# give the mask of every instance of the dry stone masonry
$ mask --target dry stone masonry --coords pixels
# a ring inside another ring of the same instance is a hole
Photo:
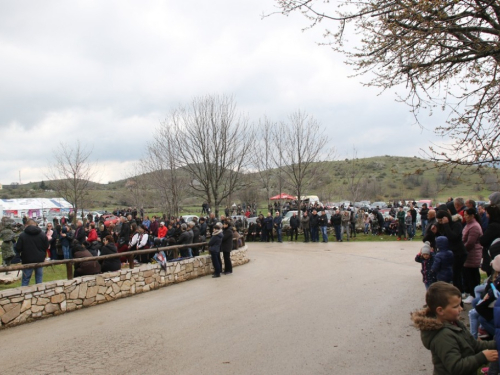
[[[72,311],[148,291],[213,273],[213,269],[210,256],[200,256],[178,262],[168,264],[166,271],[161,268],[159,264],[150,264],[131,269],[123,269],[119,271],[90,276],[78,277],[71,280],[59,280],[25,287],[21,287],[0,291],[0,329]],[[233,266],[238,266],[249,262],[247,255],[247,246],[231,252],[231,258]]]

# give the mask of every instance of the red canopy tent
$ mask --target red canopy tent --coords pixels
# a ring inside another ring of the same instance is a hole
[[[294,196],[292,196],[288,194],[284,193],[282,193],[282,194],[271,197],[270,200],[294,200],[297,198]]]

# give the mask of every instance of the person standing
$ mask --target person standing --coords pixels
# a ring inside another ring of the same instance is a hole
[[[233,246],[233,232],[229,224],[228,220],[223,221],[223,231],[220,251],[223,253],[224,263],[224,274],[227,275],[232,274],[232,266],[230,254],[232,250]]]
[[[341,229],[342,221],[342,217],[339,210],[337,209],[334,214],[331,218],[331,223],[334,228],[336,238],[337,242],[342,242],[342,234]]]
[[[222,268],[220,258],[220,254],[223,235],[222,230],[222,224],[217,222],[214,226],[214,231],[212,235],[208,244],[209,249],[214,270],[213,278],[217,278],[221,276]]]
[[[428,214],[429,210],[426,203],[424,203],[423,202],[422,207],[420,210],[421,221],[422,237],[425,236],[425,232],[428,221]]]
[[[21,234],[16,244],[16,251],[20,254],[22,263],[23,264],[39,263],[44,262],[46,253],[49,246],[49,242],[46,236],[36,224],[35,220],[29,219],[26,224],[25,230]],[[28,286],[34,269],[25,269],[22,274],[22,286]],[[42,283],[43,275],[43,267],[35,268],[35,280],[37,284]]]
[[[266,230],[267,236],[266,241],[269,242],[270,238],[273,243],[274,241],[273,222],[272,212],[268,212],[267,216],[264,220],[264,227]]]
[[[325,211],[323,209],[322,211],[318,221],[322,236],[322,242],[327,244],[328,240],[327,227],[328,223],[328,219]]]
[[[475,209],[476,208],[469,208],[465,211],[464,215],[467,225],[463,228],[462,237],[462,241],[468,253],[464,265],[463,272],[464,292],[470,295],[462,302],[467,303],[471,303],[474,298],[474,288],[480,284],[480,270],[479,272],[482,256],[482,247],[479,240],[483,233],[480,224],[480,219]]]
[[[410,204],[410,208],[409,212],[411,213],[412,221],[412,235],[408,237],[410,237],[413,238],[416,234],[416,228],[417,216],[417,212],[415,208],[414,204]]]
[[[279,211],[275,211],[275,216],[273,220],[273,225],[276,230],[277,234],[277,239],[279,243],[282,243],[282,218]]]
[[[2,220],[2,225],[3,229],[0,232],[0,238],[2,241],[1,249],[2,255],[2,261],[4,266],[10,266],[12,260],[15,256],[15,254],[13,246],[16,235],[12,229],[11,230],[11,225],[7,225],[7,218]]]
[[[311,240],[313,242],[319,242],[319,216],[316,209],[313,209],[312,214],[310,217]]]
[[[297,241],[298,237],[298,229],[300,225],[300,220],[297,216],[295,212],[292,215],[291,219],[290,217],[290,241],[293,241],[293,236],[295,232],[295,241]]]
[[[301,225],[304,235],[304,242],[307,243],[309,242],[310,221],[310,219],[308,216],[307,211],[304,211],[304,213],[300,221]]]
[[[83,244],[83,243],[86,239],[85,229],[83,226],[83,222],[82,220],[78,220],[77,222],[77,226],[75,232],[74,239],[79,242],[77,243]]]

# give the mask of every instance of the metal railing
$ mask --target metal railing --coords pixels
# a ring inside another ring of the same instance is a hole
[[[73,265],[79,263],[91,261],[96,261],[119,258],[127,258],[130,270],[134,268],[134,260],[135,256],[159,252],[162,251],[166,252],[173,251],[174,254],[173,259],[177,259],[179,254],[179,250],[207,246],[208,242],[203,242],[201,243],[194,243],[186,245],[182,245],[161,247],[154,247],[142,250],[134,250],[113,254],[88,257],[49,261],[39,263],[21,264],[4,267],[0,267],[0,272],[20,271],[21,270],[38,268],[43,267],[50,267],[56,265],[66,265],[67,277],[68,280],[73,279]],[[233,249],[238,248],[237,239],[233,239]],[[244,247],[244,239],[241,237],[242,245]],[[180,261],[187,258],[181,258],[176,261]],[[236,248],[234,245],[236,241]]]

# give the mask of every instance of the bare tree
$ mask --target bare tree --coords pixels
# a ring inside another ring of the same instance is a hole
[[[182,200],[188,193],[186,189],[189,183],[189,181],[185,173],[180,169],[176,155],[178,146],[172,131],[166,123],[162,123],[156,131],[156,136],[154,140],[148,144],[147,148],[146,157],[141,162],[141,168],[145,172],[144,181],[148,183],[155,192],[155,205],[161,208],[163,212],[170,216],[171,215],[178,216],[180,211],[180,204]]]
[[[269,203],[269,199],[271,196],[271,191],[274,186],[274,180],[272,170],[278,166],[276,162],[279,158],[277,154],[277,149],[274,145],[273,133],[276,131],[277,123],[270,121],[266,116],[263,120],[259,120],[256,135],[257,133],[255,152],[251,154],[253,167],[256,169],[260,186],[264,188],[266,192],[266,199]]]
[[[222,96],[207,96],[194,99],[189,106],[180,108],[172,113],[168,119],[161,125],[171,131],[176,147],[176,161],[190,176],[190,186],[194,195],[203,198],[217,212],[221,202],[245,186],[247,181],[241,177],[249,163],[249,154],[254,151],[254,130],[249,124],[246,118],[236,111],[236,105],[232,97]]]
[[[143,170],[142,164],[139,160],[139,162],[135,162],[133,166],[129,171],[125,187],[129,195],[134,206],[139,208],[144,206],[145,198],[146,196],[147,184],[146,180],[143,175],[144,171]]]
[[[83,204],[89,201],[89,191],[92,185],[91,179],[95,178],[97,171],[95,163],[90,162],[90,157],[92,153],[92,149],[88,149],[84,146],[78,140],[76,145],[67,145],[61,142],[58,148],[54,151],[53,158],[53,163],[49,168],[46,174],[47,179],[51,181],[50,185],[65,199],[72,205],[74,213],[73,220],[76,220],[78,208],[83,208]]]
[[[283,174],[289,185],[297,196],[300,207],[302,196],[312,182],[316,179],[324,172],[325,162],[333,156],[334,149],[326,150],[328,138],[319,124],[313,117],[308,115],[303,112],[297,111],[289,116],[288,122],[281,122],[273,134],[274,143],[278,151],[276,163],[279,169]]]
[[[447,165],[486,166],[500,162],[500,87],[498,83],[500,79],[500,4],[498,0],[443,0],[439,1],[417,0],[344,0],[338,6],[332,2],[319,0],[276,0],[281,13],[287,15],[293,12],[301,12],[310,22],[309,26],[313,27],[319,24],[336,26],[336,31],[326,30],[327,45],[347,56],[347,62],[355,68],[357,74],[370,73],[370,81],[365,85],[378,87],[384,90],[405,85],[408,92],[398,100],[408,103],[417,120],[421,108],[446,110],[450,116],[447,125],[435,128],[436,134],[451,137],[452,143],[443,147],[431,147],[428,155],[437,161],[444,161]],[[353,33],[360,35],[359,42],[345,42],[351,25]]]

